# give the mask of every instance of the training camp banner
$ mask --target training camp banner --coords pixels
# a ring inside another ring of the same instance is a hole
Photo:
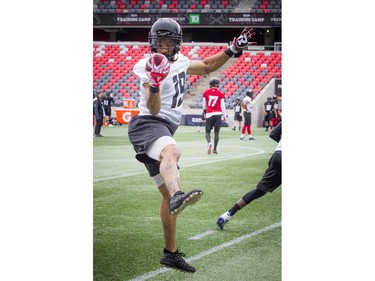
[[[116,26],[121,27],[140,27],[151,26],[158,18],[167,17],[174,19],[183,27],[206,26],[212,27],[233,26],[264,26],[277,27],[281,26],[281,13],[199,13],[175,13],[171,14],[153,13],[138,13],[114,14],[94,13],[93,23],[95,27],[106,27],[110,26],[112,27]]]

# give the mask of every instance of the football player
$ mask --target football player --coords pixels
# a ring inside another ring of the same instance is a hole
[[[272,192],[282,184],[282,121],[269,133],[269,137],[278,143],[271,157],[268,162],[268,168],[266,169],[262,178],[257,184],[255,188],[245,194],[233,205],[231,209],[220,215],[216,223],[219,229],[223,230],[225,224],[240,210],[249,204],[253,201],[263,196],[268,193]]]
[[[253,104],[252,103],[253,94],[251,89],[247,90],[246,95],[242,101],[241,106],[243,110],[244,120],[244,124],[241,132],[240,139],[240,140],[244,140],[245,132],[246,134],[247,131],[249,140],[254,140],[256,139],[252,136],[251,127],[252,118],[251,117]]]
[[[271,122],[274,115],[273,106],[274,108],[274,102],[273,102],[271,97],[267,97],[267,101],[263,103],[263,112],[265,116],[264,117],[264,123],[266,128],[265,131],[271,131],[273,127]]]
[[[217,154],[217,148],[219,140],[219,135],[221,124],[222,117],[224,117],[224,121],[226,121],[225,114],[225,96],[218,88],[220,83],[217,77],[211,77],[209,84],[210,88],[205,91],[202,96],[203,98],[203,108],[206,114],[206,120],[205,135],[208,146],[207,154],[211,154],[212,153]],[[211,138],[211,131],[214,127],[214,144],[212,147]]]
[[[162,196],[162,201],[160,209],[160,215],[163,227],[164,241],[164,252],[160,260],[162,265],[188,272],[196,272],[195,268],[187,263],[183,258],[184,254],[177,249],[176,242],[176,217],[185,207],[198,201],[204,192],[199,188],[186,193],[182,191],[180,186],[178,162],[181,152],[173,136],[181,121],[183,100],[185,89],[187,74],[194,75],[206,75],[218,69],[233,56],[249,44],[251,39],[255,34],[251,28],[245,28],[239,36],[235,38],[229,48],[202,60],[191,60],[180,52],[183,36],[181,27],[175,20],[168,18],[159,18],[152,26],[148,36],[151,52],[150,57],[141,59],[133,68],[134,72],[140,79],[140,89],[139,114],[131,119],[128,129],[128,136],[136,152],[136,159],[144,164]]]

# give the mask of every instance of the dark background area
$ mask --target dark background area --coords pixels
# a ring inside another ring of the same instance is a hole
[[[182,28],[183,32],[183,42],[213,42],[218,43],[233,41],[233,34],[240,34],[244,27],[238,28]],[[142,28],[118,28],[116,29],[94,28],[93,37],[93,41],[104,41],[108,42],[129,41],[147,42],[148,34],[150,27]],[[253,40],[259,45],[273,45],[274,42],[281,42],[281,27],[273,27],[271,28],[254,28],[256,35]]]

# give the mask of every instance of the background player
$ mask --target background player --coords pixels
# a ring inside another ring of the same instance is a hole
[[[114,104],[114,99],[111,93],[107,92],[103,98],[103,104],[105,112],[105,118],[104,116],[105,122],[105,123],[109,123],[109,126],[113,126],[111,118],[112,113],[111,108]]]
[[[231,129],[235,131],[236,129],[236,123],[238,126],[240,132],[241,130],[241,126],[242,118],[241,111],[242,113],[241,103],[239,98],[236,98],[236,100],[233,108],[234,114],[234,127]]]
[[[274,108],[274,102],[273,102],[271,97],[267,97],[267,101],[263,104],[263,112],[265,115],[264,120],[266,129],[264,130],[267,131],[269,130],[269,127],[271,131],[272,129],[272,119],[274,116],[274,111],[273,106]]]
[[[208,146],[207,154],[211,154],[212,153],[217,154],[217,148],[219,140],[219,136],[221,125],[222,117],[224,117],[224,121],[226,120],[225,115],[225,96],[222,92],[218,90],[219,84],[219,80],[215,77],[211,77],[209,84],[210,88],[205,91],[202,96],[203,98],[203,109],[205,110],[206,114],[205,113],[206,118],[205,135]],[[212,128],[214,128],[214,141],[213,150],[212,152],[211,133]]]
[[[252,104],[252,90],[248,89],[245,97],[242,101],[241,106],[242,107],[244,111],[243,116],[244,114],[244,125],[242,129],[240,139],[243,140],[246,132],[248,133],[249,140],[255,140],[255,138],[253,138],[251,131],[251,124]]]

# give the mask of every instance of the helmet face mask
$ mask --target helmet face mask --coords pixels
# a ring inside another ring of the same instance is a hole
[[[177,43],[178,43],[176,39],[165,37],[159,37],[157,38],[152,40],[152,43],[157,49],[162,48],[170,49],[174,49]]]
[[[180,46],[182,43],[182,31],[180,26],[175,20],[167,18],[161,18],[156,21],[151,28],[148,39],[151,46],[151,53],[158,53],[158,51],[166,56],[168,60],[172,62],[177,60],[177,55],[180,50]]]

